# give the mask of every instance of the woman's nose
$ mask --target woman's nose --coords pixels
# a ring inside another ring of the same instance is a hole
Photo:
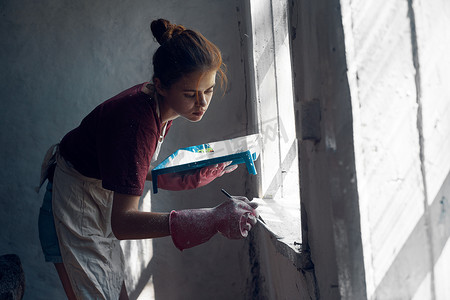
[[[198,105],[202,107],[206,106],[207,104],[206,95],[203,93],[198,93]]]

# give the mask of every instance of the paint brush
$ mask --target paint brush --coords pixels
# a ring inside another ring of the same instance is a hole
[[[232,199],[232,197],[226,190],[222,189],[221,188],[222,193],[223,193],[230,199]],[[264,224],[265,226],[265,221],[263,220],[261,216],[258,216],[257,220]]]
[[[230,199],[232,199],[232,197],[226,190],[222,189],[221,188],[222,193],[223,193]]]

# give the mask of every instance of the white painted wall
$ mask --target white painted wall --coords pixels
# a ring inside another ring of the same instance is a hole
[[[448,281],[450,277],[447,246],[448,236],[448,223],[447,208],[450,162],[448,154],[450,150],[450,123],[447,116],[450,109],[450,94],[447,82],[450,78],[449,64],[450,36],[447,29],[450,25],[450,7],[447,1],[399,1],[386,2],[372,1],[341,1],[346,44],[349,82],[352,96],[353,123],[355,135],[355,149],[367,293],[369,299],[445,299],[449,293]]]
[[[388,5],[374,2],[352,1],[351,6],[353,33],[354,43],[346,48],[354,47],[352,57],[348,56],[351,76],[357,77],[352,96],[353,109],[357,111],[358,121],[355,117],[355,130],[359,130],[359,134],[355,134],[355,142],[360,151],[357,156],[358,168],[358,187],[360,199],[361,214],[366,222],[362,222],[362,227],[369,226],[366,230],[370,232],[369,236],[362,235],[367,249],[371,250],[373,254],[366,256],[372,262],[366,265],[366,279],[369,287],[368,294],[379,284],[417,222],[423,213],[423,192],[419,154],[419,137],[417,131],[417,105],[414,76],[415,72],[412,62],[412,50],[406,1],[392,1]]]
[[[304,244],[310,248],[319,297],[330,299],[445,299],[448,294],[449,265],[448,246],[450,220],[448,215],[450,191],[449,140],[450,130],[447,115],[450,103],[447,81],[450,75],[448,51],[450,47],[448,28],[450,24],[449,4],[443,1],[324,1],[291,1],[292,40],[294,80],[297,114],[301,114],[313,104],[320,106],[321,119],[317,124],[309,124],[297,119],[300,154],[302,203],[304,229]],[[317,126],[318,138],[302,137],[302,125]]]
[[[450,60],[448,53],[450,46],[450,34],[448,30],[450,23],[450,2],[440,0],[426,1],[418,0],[413,2],[413,8],[415,13],[418,48],[418,58],[420,65],[420,78],[421,82],[420,91],[420,96],[422,104],[424,151],[428,204],[430,205],[444,182],[450,168],[450,158],[448,154],[450,149],[450,122],[447,117],[450,112],[450,87],[447,83],[450,76]]]

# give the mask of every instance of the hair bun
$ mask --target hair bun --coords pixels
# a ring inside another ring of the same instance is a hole
[[[153,35],[156,38],[157,42],[161,45],[163,44],[173,37],[177,35],[182,33],[185,29],[185,27],[180,25],[172,24],[167,20],[163,19],[153,20],[150,27]]]

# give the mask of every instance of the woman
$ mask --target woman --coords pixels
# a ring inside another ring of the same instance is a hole
[[[205,242],[218,232],[231,239],[244,238],[256,221],[256,206],[244,197],[235,197],[214,208],[184,210],[167,213],[142,212],[138,210],[139,199],[143,192],[145,180],[151,180],[150,163],[156,160],[162,141],[172,125],[172,121],[180,116],[192,122],[200,122],[210,103],[218,76],[222,82],[226,80],[220,50],[199,33],[171,23],[166,20],[160,19],[152,22],[151,31],[160,45],[153,57],[154,75],[151,83],[139,84],[102,103],[86,116],[78,127],[68,133],[56,147],[49,150],[43,165],[44,181],[47,176],[49,180],[39,222],[41,243],[47,260],[54,263],[69,299],[128,299],[124,283],[124,263],[119,241],[123,239],[145,239],[171,235],[174,245],[181,250],[195,246]],[[235,169],[229,162],[212,166],[208,166],[188,174],[166,174],[158,176],[158,188],[177,190],[198,188]],[[52,234],[52,213],[57,234]],[[51,170],[55,165],[54,176]]]

